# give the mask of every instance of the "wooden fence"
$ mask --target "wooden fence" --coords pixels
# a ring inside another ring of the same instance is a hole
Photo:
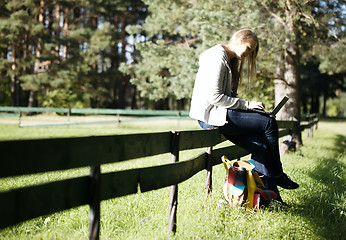
[[[249,153],[236,146],[214,149],[213,146],[225,140],[217,129],[205,131],[202,130],[106,136],[28,140],[0,141],[0,149],[2,157],[2,165],[0,169],[0,179],[8,177],[85,167],[90,167],[90,175],[57,181],[0,192],[0,228],[4,228],[33,218],[84,205],[90,204],[89,239],[99,239],[100,209],[100,202],[104,200],[137,193],[139,186],[141,193],[170,186],[171,193],[169,207],[169,232],[176,232],[177,185],[203,170],[207,170],[206,189],[206,194],[210,194],[212,181],[212,166],[220,164],[222,155],[226,155],[231,159],[241,158]],[[172,163],[163,165],[105,173],[99,171],[102,164],[126,161],[132,159],[157,155],[171,152]],[[290,134],[294,131],[299,131],[316,126],[318,120],[315,116],[312,120],[308,120],[307,124],[298,126],[296,121],[278,121],[280,137]],[[186,161],[179,162],[179,151],[207,147],[207,151]]]
[[[78,108],[54,108],[32,107],[18,107],[0,106],[0,117],[18,117],[18,122],[20,127],[33,127],[56,126],[78,125],[99,124],[118,124],[126,122],[144,121],[148,121],[164,119],[189,119],[189,111],[167,110],[149,110],[107,109]],[[65,122],[26,124],[22,124],[22,116],[26,113],[52,113],[65,114],[67,117]],[[91,121],[75,122],[71,122],[69,118],[73,115],[111,115],[115,116],[113,120]],[[130,116],[135,118],[125,120],[120,118],[122,116]]]

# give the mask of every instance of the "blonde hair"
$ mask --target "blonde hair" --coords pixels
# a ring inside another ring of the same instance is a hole
[[[248,42],[250,39],[255,41],[256,45],[255,49],[252,49],[251,53],[246,57],[247,62],[248,66],[248,78],[249,82],[256,79],[256,59],[258,54],[259,48],[259,42],[257,37],[255,33],[248,29],[242,29],[233,34],[227,45],[229,46],[234,45],[242,44]],[[240,61],[240,66],[238,70],[239,60],[235,58],[231,60],[231,68],[237,74],[233,74],[236,79],[233,79],[241,82],[244,62],[245,58]]]

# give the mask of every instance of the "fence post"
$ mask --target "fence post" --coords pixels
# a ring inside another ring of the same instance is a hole
[[[311,137],[313,137],[314,133],[314,127],[313,129],[314,125],[313,127],[314,123],[313,124],[314,119],[313,114],[312,116],[311,114],[309,121],[309,126],[310,124],[309,128],[310,126]]]
[[[316,131],[318,127],[318,123],[319,119],[318,118],[318,114],[315,114],[314,121],[314,130]]]
[[[177,123],[177,127],[180,128],[180,121],[181,115],[181,111],[178,111],[177,116],[177,120],[178,118]]]
[[[175,233],[176,231],[177,220],[176,217],[178,201],[177,202],[178,194],[178,185],[171,185],[170,188],[169,212],[169,217],[168,222],[169,226],[169,234]],[[179,144],[180,132],[172,132],[172,137],[171,158],[171,162],[174,163],[179,161]]]
[[[213,165],[212,152],[213,151],[212,147],[207,147],[206,152],[206,159],[207,163],[206,174],[206,187],[205,185],[206,193],[206,197],[208,197],[212,191],[212,169]]]
[[[90,173],[90,190],[89,197],[90,201],[89,226],[89,239],[92,240],[98,240],[99,238],[100,222],[100,177],[101,173],[100,170],[100,166],[91,166]]]
[[[292,117],[292,118],[291,122],[292,120],[294,124],[293,123],[292,134],[290,135],[294,135],[298,136],[302,130],[302,127],[296,118]]]
[[[67,122],[70,122],[71,110],[71,108],[68,108],[67,113]]]
[[[19,115],[19,119],[18,117],[19,124],[19,128],[21,125],[22,112],[20,110]]]
[[[310,119],[310,115],[309,114],[306,116],[307,124],[307,130],[306,128],[307,133],[307,137],[310,137],[311,133],[311,128],[310,123],[311,123]]]
[[[117,127],[119,127],[120,123],[120,115],[121,114],[117,113]]]

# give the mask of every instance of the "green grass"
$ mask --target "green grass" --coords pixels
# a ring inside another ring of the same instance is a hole
[[[31,127],[19,127],[19,123],[18,118],[11,117],[9,118],[0,117],[0,140],[25,139],[50,138],[59,137],[77,137],[82,136],[105,135],[141,133],[159,132],[164,131],[200,129],[197,123],[191,120],[156,120],[133,122],[130,123],[126,122],[118,124],[81,125],[63,126]],[[59,123],[67,123],[67,116],[59,116],[52,114],[41,114],[39,115],[22,117],[21,122],[22,125],[34,124]],[[71,116],[70,121],[71,123],[80,122],[112,121],[118,120],[113,116]],[[132,119],[127,117],[121,117],[121,120]]]
[[[230,208],[224,205],[219,206],[218,201],[223,198],[222,189],[222,183],[226,172],[221,164],[213,168],[213,193],[207,200],[204,192],[205,174],[204,170],[179,185],[177,223],[177,232],[173,239],[344,239],[346,226],[345,175],[346,122],[321,122],[318,129],[313,138],[304,138],[304,145],[295,153],[286,154],[282,159],[285,171],[300,184],[300,188],[296,190],[285,190],[281,191],[283,198],[291,207],[284,207],[274,204],[268,208],[257,211],[246,211],[240,207]],[[104,201],[101,205],[101,239],[168,239],[168,210],[169,192],[168,188],[136,194]],[[0,239],[87,239],[88,233],[88,205],[77,208],[34,219],[0,231]],[[14,127],[4,127],[0,124],[0,139],[19,138],[40,137],[90,135],[126,133],[126,131],[133,132],[157,131],[168,128],[174,129],[176,125],[161,127],[154,126],[144,127],[140,125],[119,127],[114,130],[110,126],[86,127],[65,127],[29,129]],[[87,174],[89,169],[79,169],[68,171],[13,178],[1,179],[0,186],[2,190],[66,177]],[[170,162],[169,153],[152,158],[135,160],[117,164],[109,164],[101,168],[103,172],[121,169],[147,166]],[[201,149],[181,153],[181,160],[187,159],[201,151]],[[3,129],[13,132],[4,137]],[[183,127],[190,128],[196,127],[190,123]]]

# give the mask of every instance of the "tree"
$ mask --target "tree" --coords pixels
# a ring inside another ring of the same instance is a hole
[[[326,57],[321,55],[313,50],[329,47],[331,42],[337,38],[335,33],[330,35],[331,32],[339,31],[338,35],[341,33],[345,26],[341,24],[331,26],[331,22],[342,19],[342,10],[345,4],[340,1],[308,1],[286,0],[275,1],[269,0],[265,1],[255,0],[263,13],[261,17],[267,19],[267,25],[264,29],[268,34],[274,30],[275,34],[274,41],[270,44],[273,49],[277,49],[274,58],[276,64],[275,73],[276,77],[275,86],[275,99],[277,103],[284,95],[290,96],[290,100],[279,113],[277,119],[289,120],[293,117],[300,123],[302,95],[302,87],[303,87],[300,70],[307,62],[312,62],[317,58],[321,58],[320,62],[326,60]],[[298,143],[298,145],[302,143],[300,130],[292,135],[292,140]],[[323,91],[334,91],[331,85],[325,84],[326,89]],[[310,96],[314,98],[315,106],[316,104],[316,97],[317,91]],[[344,59],[344,56],[339,55],[340,59]],[[337,64],[337,61],[332,62]]]
[[[32,58],[31,47],[35,41],[35,34],[41,30],[39,25],[36,24],[36,20],[37,8],[30,8],[34,5],[34,1],[28,1],[23,2],[19,1],[5,1],[2,6],[3,8],[5,18],[1,19],[0,26],[0,41],[7,54],[6,58],[10,58],[7,64],[3,64],[1,71],[10,77],[11,105],[16,106],[22,105],[23,100],[21,76],[28,74],[31,70],[30,66],[34,65],[34,58]]]
[[[123,64],[120,69],[125,73],[132,75],[131,82],[136,85],[142,97],[156,101],[167,99],[175,103],[171,104],[170,108],[177,107],[179,104],[186,103],[181,107],[188,108],[190,101],[183,101],[190,99],[194,82],[195,75],[198,68],[198,57],[201,52],[209,47],[218,43],[226,43],[234,32],[242,27],[251,28],[251,20],[256,18],[257,11],[248,14],[248,19],[242,17],[247,11],[247,7],[251,6],[252,2],[248,0],[244,7],[243,1],[162,1],[148,0],[144,2],[148,5],[150,14],[147,18],[143,27],[133,26],[128,28],[128,32],[133,35],[143,32],[146,37],[143,42],[136,43],[136,47],[142,57],[137,61],[130,64]],[[270,79],[261,75],[258,82],[251,88],[262,89],[261,95],[273,97],[273,95],[262,92],[270,89]],[[242,92],[247,94],[249,99],[253,98],[255,93],[251,96],[247,88],[251,85],[245,81],[241,87]],[[265,100],[269,103],[269,97]]]
[[[3,90],[0,95],[1,104],[5,104],[9,92],[11,96],[11,105],[27,105],[32,106],[36,103],[41,106],[78,107],[116,107],[125,108],[130,104],[127,99],[131,97],[132,86],[127,84],[128,80],[119,72],[118,68],[120,63],[130,58],[127,53],[127,35],[125,31],[126,24],[134,24],[141,21],[146,15],[146,7],[140,0],[126,1],[99,1],[31,0],[25,1],[9,0],[1,1],[0,8],[1,15],[0,24],[0,49],[1,53],[0,70],[0,89],[8,89],[7,96]]]
[[[323,97],[323,109],[322,114],[325,115],[326,101],[330,98],[336,97],[336,91],[346,91],[345,80],[346,67],[344,63],[346,58],[344,53],[346,49],[345,38],[345,16],[343,10],[346,6],[346,3],[342,1],[321,1],[315,2],[312,14],[316,23],[312,26],[305,26],[304,30],[308,35],[312,35],[316,44],[311,45],[311,40],[302,43],[302,62],[301,66],[302,72],[302,80],[303,113],[319,113],[321,103],[320,102],[321,97]]]

